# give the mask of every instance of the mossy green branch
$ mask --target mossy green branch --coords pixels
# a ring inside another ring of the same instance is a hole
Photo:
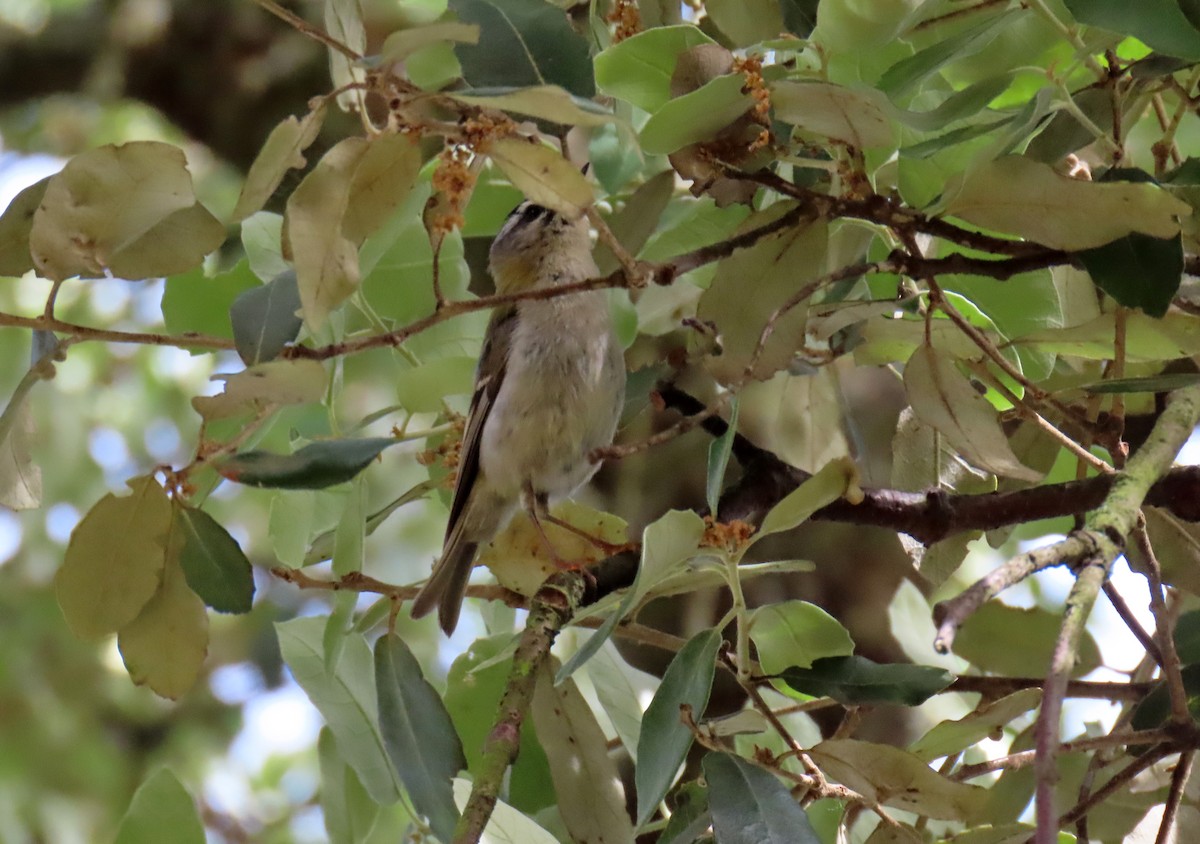
[[[531,704],[540,667],[545,663],[558,632],[570,618],[582,600],[584,589],[584,575],[566,570],[555,575],[544,584],[532,600],[529,615],[515,652],[509,678],[499,704],[497,719],[483,746],[482,759],[469,798],[454,832],[453,844],[477,844],[497,802],[504,774],[518,754],[521,726]]]
[[[1136,526],[1141,506],[1151,486],[1170,469],[1178,453],[1200,421],[1200,384],[1173,393],[1166,408],[1147,439],[1117,476],[1104,502],[1087,514],[1083,529],[1073,532],[1066,542],[1085,538],[1092,549],[1082,558],[1060,560],[1076,564],[1076,580],[1066,602],[1064,616],[1047,676],[1037,730],[1037,831],[1034,844],[1053,844],[1057,839],[1059,820],[1054,802],[1054,785],[1057,779],[1056,760],[1062,703],[1070,675],[1075,665],[1079,642],[1088,617],[1117,557],[1123,553],[1126,540]]]

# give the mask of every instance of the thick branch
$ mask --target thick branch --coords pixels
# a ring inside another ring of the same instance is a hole
[[[813,519],[884,528],[911,535],[927,545],[963,531],[988,530],[1044,519],[1081,514],[1101,505],[1113,485],[1114,475],[1012,491],[973,495],[952,494],[941,490],[920,492],[864,487],[865,499],[855,506],[842,499],[816,512]],[[810,476],[738,434],[733,443],[733,454],[743,469],[743,479],[724,493],[720,507],[721,517],[757,523],[768,510]],[[1200,467],[1177,467],[1151,486],[1144,503],[1166,509],[1185,521],[1200,521]],[[670,385],[657,389],[667,406],[691,417],[705,409],[705,405],[691,395]],[[728,426],[724,420],[715,416],[705,419],[700,426],[712,436],[721,436]]]

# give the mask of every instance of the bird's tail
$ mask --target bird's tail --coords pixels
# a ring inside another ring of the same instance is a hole
[[[411,616],[418,619],[428,614],[436,604],[438,608],[439,624],[448,637],[452,634],[457,624],[478,544],[462,540],[450,544],[434,567],[430,577],[415,599],[411,609]]]

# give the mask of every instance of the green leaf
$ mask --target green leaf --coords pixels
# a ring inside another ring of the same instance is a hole
[[[234,538],[205,511],[180,505],[175,508],[173,530],[179,531],[184,540],[179,560],[189,585],[207,605],[220,612],[245,613],[251,609],[255,587],[250,563]]]
[[[54,578],[57,599],[69,626],[81,638],[94,638],[117,631],[134,620],[159,589],[167,553],[167,544],[172,518],[170,499],[152,476],[141,476],[127,482],[133,491],[131,495],[118,497],[110,493],[93,506],[74,529],[61,566]]]
[[[1030,688],[1021,690],[997,700],[983,702],[976,710],[957,720],[940,722],[909,747],[909,751],[922,760],[928,762],[960,752],[988,738],[999,734],[1004,726],[1014,719],[1030,711],[1039,705],[1042,695],[1041,689]]]
[[[715,43],[695,26],[688,24],[648,29],[602,51],[595,58],[596,83],[603,92],[631,103],[648,112],[655,112],[670,99],[670,83],[679,54],[696,46]]]
[[[117,832],[114,844],[158,844],[163,841],[164,830],[170,830],[171,844],[204,844],[206,839],[204,829],[192,797],[169,769],[160,768],[148,777],[138,788]]]
[[[1136,730],[1156,729],[1165,725],[1172,717],[1170,691],[1165,681],[1159,680],[1153,689],[1138,702],[1130,726]],[[1181,677],[1187,698],[1188,708],[1194,720],[1200,721],[1200,664],[1182,665]]]
[[[444,841],[451,841],[459,813],[454,804],[451,781],[456,774],[467,766],[462,746],[449,714],[437,692],[424,677],[419,664],[402,639],[392,634],[385,634],[376,641],[374,657],[378,708],[383,739],[389,757],[418,813],[427,818],[435,834]]]
[[[363,54],[366,49],[366,35],[360,0],[329,0],[324,6],[324,18],[325,32],[338,43],[350,48],[354,53]],[[343,89],[337,98],[339,106],[347,112],[354,111],[361,99],[362,93],[347,87],[364,82],[366,75],[366,66],[335,49],[328,48],[330,76],[334,88]]]
[[[640,136],[642,150],[649,154],[668,154],[693,143],[711,139],[745,113],[753,104],[753,99],[742,91],[746,83],[743,74],[735,73],[713,79],[696,90],[672,99],[659,108],[643,127]]]
[[[1184,613],[1178,618],[1174,630],[1173,636],[1177,652],[1182,663],[1187,664],[1200,662],[1200,610],[1193,610]]]
[[[145,604],[137,617],[118,631],[118,646],[131,680],[137,685],[145,685],[161,696],[176,700],[191,689],[198,677],[206,656],[209,638],[208,619],[203,601],[189,587],[180,565],[173,555],[165,564],[161,586],[156,594]],[[172,536],[172,546],[182,541],[182,537]]]
[[[530,713],[550,765],[558,807],[572,841],[599,841],[632,842],[635,836],[626,808],[626,799],[615,760],[610,756],[605,735],[585,698],[571,678],[556,686],[549,666],[545,666],[538,677]]]
[[[753,363],[753,378],[765,380],[790,364],[803,342],[807,313],[804,301],[775,320],[772,333],[756,358],[755,353],[765,326],[804,284],[817,278],[824,272],[829,236],[829,226],[822,220],[805,219],[777,234],[762,239],[751,247],[738,250],[719,262],[712,283],[701,296],[696,313],[697,318],[714,322],[721,334],[722,354],[706,358],[705,365],[712,375],[727,385],[745,381],[747,368]],[[775,222],[795,208],[792,202],[780,202],[746,219],[738,228],[739,235]],[[747,295],[745,281],[748,277],[755,279],[754,296]]]
[[[370,647],[360,634],[346,635],[341,656],[331,670],[327,670],[324,654],[323,637],[326,621],[323,617],[305,617],[275,624],[281,655],[296,681],[321,713],[336,739],[339,751],[354,770],[369,794],[380,805],[389,805],[399,800],[400,784],[388,757],[379,723],[375,675]]]
[[[418,50],[434,44],[453,42],[469,44],[478,44],[480,36],[480,27],[451,21],[444,21],[429,24],[409,27],[395,31],[386,38],[380,51],[379,61],[382,65],[403,61]]]
[[[1200,33],[1180,8],[1180,4],[1171,0],[1142,0],[1134,5],[1120,0],[1064,0],[1066,6],[1079,22],[1109,30],[1124,35],[1132,35],[1159,52],[1184,59],[1200,59]]]
[[[808,751],[824,773],[870,800],[937,819],[962,821],[972,817],[982,808],[988,796],[988,789],[952,781],[932,770],[916,756],[893,746],[847,739],[825,741]]]
[[[350,480],[363,470],[386,448],[398,442],[390,437],[361,439],[331,440],[314,442],[289,455],[283,455],[262,451],[243,452],[221,463],[217,470],[227,479],[251,486],[290,489],[319,489]]]
[[[415,366],[394,372],[393,379],[398,403],[406,410],[412,413],[438,412],[442,410],[445,397],[471,393],[477,358],[462,356],[448,356],[427,361]]]
[[[299,121],[294,115],[288,117],[275,127],[265,141],[248,172],[230,222],[239,222],[260,210],[278,188],[289,169],[305,167],[306,163],[303,153],[315,140],[323,125],[327,102],[326,98],[320,98],[314,108]]]
[[[229,319],[236,348],[241,359],[249,366],[273,360],[297,337],[303,324],[299,312],[301,305],[295,271],[288,270],[273,278],[269,283],[248,289],[235,299],[229,309]]]
[[[906,664],[880,664],[859,656],[838,656],[815,660],[810,668],[788,668],[780,674],[785,683],[795,691],[815,697],[830,697],[845,705],[897,704],[911,706],[918,705],[947,687],[955,678],[948,672],[934,667]]]
[[[0,216],[0,276],[20,276],[35,267],[30,253],[29,240],[35,213],[41,203],[52,176],[47,176],[22,190],[15,196]]]
[[[251,269],[259,280],[265,284],[285,272],[292,271],[290,265],[282,256],[282,236],[283,218],[281,214],[260,211],[243,221],[241,225],[241,237],[244,250]]]
[[[473,776],[478,776],[482,762],[482,748],[495,722],[498,705],[507,683],[513,660],[500,657],[512,642],[511,634],[475,641],[466,652],[457,657],[448,672],[444,700],[462,744],[469,768]],[[521,731],[519,752],[508,776],[508,801],[518,809],[532,814],[553,804],[554,798],[551,774],[546,756],[533,725],[527,722]]]
[[[914,88],[947,64],[957,59],[974,55],[991,43],[996,32],[1002,27],[1009,25],[1014,10],[1007,10],[931,44],[888,68],[879,80],[877,88],[894,98],[902,98],[913,92]]]
[[[694,556],[704,531],[704,522],[695,512],[672,510],[644,529],[642,536],[642,555],[634,582],[617,607],[605,622],[563,666],[558,672],[555,682],[561,683],[589,659],[607,640],[619,622],[645,598],[653,588]]]
[[[783,14],[779,0],[708,0],[704,8],[714,24],[726,35],[736,47],[745,47],[777,37],[784,28]]]
[[[712,817],[709,806],[708,789],[696,782],[682,784],[677,791],[671,815],[659,839],[658,844],[694,844],[712,825]]]
[[[348,765],[339,753],[333,733],[328,727],[322,727],[317,745],[320,774],[320,802],[326,830],[332,844],[358,844],[366,840],[375,826],[380,813],[380,807],[366,791],[353,768]]]
[[[756,647],[760,664],[765,674],[778,674],[793,666],[808,669],[816,660],[828,657],[847,656],[853,653],[854,643],[848,631],[834,618],[818,606],[801,600],[789,600],[760,607],[753,611],[750,618],[750,636]]]
[[[545,85],[526,88],[476,88],[467,93],[459,92],[447,93],[455,100],[480,107],[497,109],[565,125],[600,126],[620,120],[616,115],[593,101],[572,95],[562,88],[554,85]]]
[[[794,35],[800,38],[808,38],[816,24],[819,0],[781,0],[785,28]]]
[[[807,520],[814,512],[848,494],[855,495],[852,491],[857,488],[859,478],[856,466],[849,458],[838,458],[829,462],[818,472],[795,489],[768,511],[759,530],[755,535],[756,540],[767,535],[792,529]]]
[[[1043,475],[1023,465],[1012,450],[994,408],[959,371],[954,362],[929,345],[923,345],[914,351],[904,368],[904,382],[909,401],[916,416],[943,435],[972,464],[993,473],[1027,481],[1039,481]]]
[[[179,334],[191,332],[225,338],[234,337],[230,322],[230,307],[241,296],[259,286],[258,280],[251,271],[247,261],[242,260],[230,270],[210,277],[199,267],[181,275],[172,276],[166,280],[161,305],[165,326],[170,333]]]
[[[635,774],[638,805],[636,825],[641,826],[656,812],[658,804],[674,781],[679,767],[692,744],[693,734],[680,720],[680,705],[690,705],[694,719],[701,718],[709,698],[721,636],[719,630],[711,629],[696,634],[680,649],[666,669],[660,686],[645,713],[639,738],[639,762]]]
[[[946,185],[947,213],[986,228],[1018,235],[1052,248],[1076,251],[1101,246],[1136,231],[1157,238],[1173,238],[1179,234],[1179,218],[1191,215],[1191,207],[1155,185],[1124,182],[1101,183],[1069,178],[1043,163],[1012,154],[984,165]]]
[[[810,824],[805,813],[787,788],[776,777],[736,756],[722,753],[710,753],[704,757],[703,767],[707,783],[714,831],[721,844],[820,844],[820,840]]]
[[[1096,285],[1126,307],[1139,307],[1152,317],[1161,317],[1165,315],[1182,281],[1184,262],[1182,234],[1160,239],[1133,231],[1119,239],[1099,247],[1079,252],[1078,257]],[[1152,176],[1141,171],[1121,168],[1115,168],[1106,172],[1099,182],[1153,183]]]
[[[729,418],[725,432],[711,442],[708,450],[706,496],[709,509],[714,519],[718,517],[718,503],[722,489],[736,431],[741,397],[735,395],[731,402]]]
[[[953,652],[983,671],[1012,676],[1041,675],[1049,664],[1062,621],[1060,614],[1039,608],[1018,608],[991,601],[979,608],[961,627],[953,644]],[[1083,676],[1101,665],[1101,653],[1090,632],[1085,631],[1077,651],[1071,677]]]
[[[771,100],[777,119],[793,124],[807,131],[852,145],[860,149],[893,147],[894,137],[890,117],[890,106],[883,95],[872,89],[854,89],[830,83],[781,81],[771,87]]]
[[[1024,154],[1032,159],[1053,165],[1065,157],[1096,141],[1096,127],[1103,132],[1111,132],[1114,121],[1114,102],[1111,92],[1098,88],[1090,87],[1070,95],[1075,108],[1061,108],[1052,115],[1043,128],[1025,149]],[[1081,113],[1091,122],[1088,126],[1080,122],[1077,113]]]
[[[1200,381],[1200,373],[1161,373],[1157,375],[1096,381],[1082,386],[1083,390],[1095,394],[1126,393],[1153,393],[1168,392],[1190,386]]]
[[[461,22],[480,27],[479,45],[457,44],[454,50],[462,66],[464,79],[473,87],[557,85],[580,97],[591,98],[595,92],[588,43],[573,30],[563,10],[541,0],[450,0],[449,7]]]
[[[658,226],[660,219],[674,195],[676,175],[673,170],[665,170],[651,177],[638,187],[620,209],[608,217],[606,221],[617,240],[633,255],[637,255]],[[618,269],[619,263],[608,247],[601,244],[596,249],[595,256],[601,276]]]
[[[314,331],[320,328],[330,312],[356,290],[360,281],[358,246],[400,206],[415,184],[421,164],[420,150],[406,135],[386,134],[370,139],[346,138],[328,151],[291,194],[287,203],[285,232],[293,256],[304,317]]]
[[[370,536],[391,513],[408,503],[424,499],[441,485],[431,479],[417,484],[366,518],[365,525],[365,535]],[[312,565],[330,559],[334,553],[335,539],[335,529],[329,529],[317,535],[311,542],[311,546],[301,551],[302,559],[300,563],[305,566]],[[307,543],[309,537],[305,536],[303,541]],[[297,509],[305,507],[302,503]]]
[[[658,679],[642,672],[627,663],[610,640],[596,652],[587,665],[586,672],[594,688],[600,704],[630,757],[636,763],[638,752],[638,740],[643,712],[639,697],[639,690],[645,688],[654,689],[658,683]]]

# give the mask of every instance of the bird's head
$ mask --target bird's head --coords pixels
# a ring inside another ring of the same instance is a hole
[[[592,247],[586,216],[572,221],[546,207],[525,200],[511,212],[493,241],[489,255],[489,267],[499,293],[510,293],[533,287],[541,287],[583,279],[596,272],[591,254]]]

